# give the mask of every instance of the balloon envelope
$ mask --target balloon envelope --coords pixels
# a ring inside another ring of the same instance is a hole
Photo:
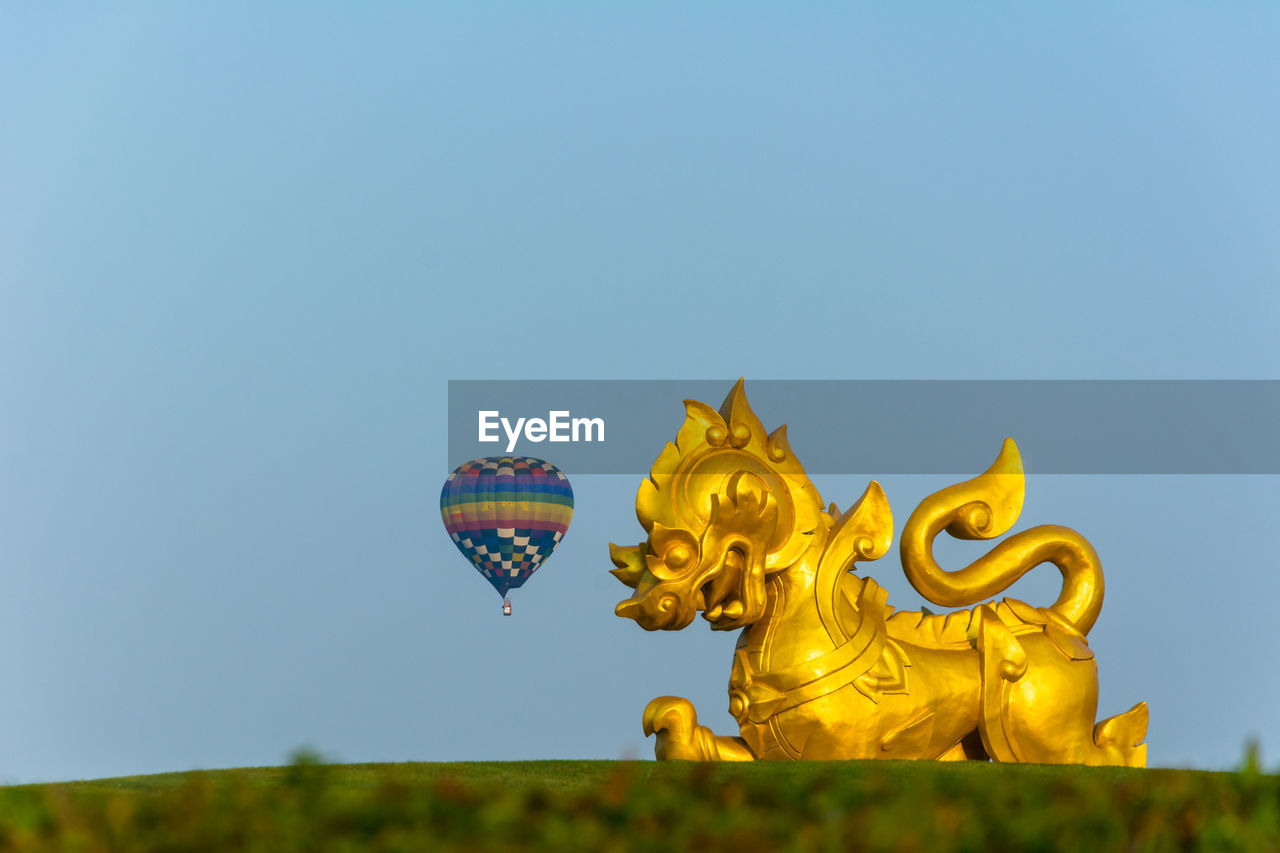
[[[441,495],[441,513],[447,531],[460,551],[501,595],[522,585],[552,552],[567,530],[572,515],[573,495],[569,480],[554,465],[539,459],[517,456],[500,456],[473,460],[458,467],[446,480]]]

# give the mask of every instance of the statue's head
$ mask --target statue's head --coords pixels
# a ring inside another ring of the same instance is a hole
[[[824,517],[820,497],[787,443],[784,425],[770,434],[749,407],[741,379],[717,411],[702,403],[686,399],[686,418],[674,442],[667,444],[637,492],[636,515],[649,537],[636,547],[610,546],[615,575],[635,592],[616,607],[617,615],[632,619],[648,630],[685,628],[700,610],[714,629],[731,630],[759,621],[765,609],[765,576],[791,566],[809,546]]]

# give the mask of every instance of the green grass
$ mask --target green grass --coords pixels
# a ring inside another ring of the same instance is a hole
[[[0,789],[0,850],[525,850],[873,850],[877,851],[1130,850],[1280,851],[1280,777],[1250,770],[1235,772],[896,762],[705,764],[583,761],[327,765],[304,755],[292,766],[165,774]]]

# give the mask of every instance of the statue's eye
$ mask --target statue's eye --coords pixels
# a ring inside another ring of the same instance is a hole
[[[691,550],[686,545],[680,544],[676,544],[667,550],[664,556],[664,561],[666,565],[673,569],[680,569],[685,567],[689,562],[692,556]]]

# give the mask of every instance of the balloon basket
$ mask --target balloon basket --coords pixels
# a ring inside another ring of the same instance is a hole
[[[504,599],[502,613],[506,616],[510,616],[512,612],[512,608],[510,599]]]

